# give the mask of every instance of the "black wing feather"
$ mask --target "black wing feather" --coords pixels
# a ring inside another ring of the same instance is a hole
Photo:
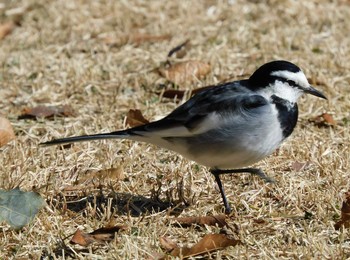
[[[183,126],[187,127],[190,131],[202,122],[209,114],[213,112],[225,114],[226,113],[232,113],[240,109],[249,110],[266,105],[268,102],[264,97],[257,95],[246,87],[245,86],[246,81],[238,81],[212,87],[213,88],[206,89],[198,93],[186,102],[177,108],[167,116],[161,120],[131,129],[133,131],[153,131],[172,128],[172,127]]]

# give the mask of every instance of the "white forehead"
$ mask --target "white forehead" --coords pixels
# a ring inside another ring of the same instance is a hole
[[[307,88],[309,87],[309,84],[307,79],[305,75],[302,71],[294,72],[284,70],[282,71],[275,71],[270,74],[273,76],[275,76],[283,78],[294,81],[295,83],[302,87]]]

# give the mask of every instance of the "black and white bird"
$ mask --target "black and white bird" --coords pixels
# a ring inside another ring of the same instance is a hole
[[[258,175],[268,181],[272,181],[260,169],[252,168],[246,168],[270,155],[293,131],[297,123],[298,115],[297,99],[304,93],[311,94],[318,97],[326,99],[324,95],[309,84],[306,77],[299,67],[288,61],[279,60],[264,64],[253,73],[249,79],[231,82],[211,87],[198,93],[176,109],[163,119],[129,129],[106,133],[57,139],[42,144],[45,145],[54,145],[84,141],[104,139],[126,139],[150,143],[176,152],[191,160],[208,167],[214,176],[221,193],[226,212],[231,212],[220,178],[220,174],[245,172]]]

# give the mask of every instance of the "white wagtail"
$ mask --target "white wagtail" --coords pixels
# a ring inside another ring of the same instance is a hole
[[[220,178],[220,174],[246,172],[260,176],[268,182],[272,180],[259,169],[253,168],[244,168],[263,159],[272,153],[292,132],[297,123],[298,113],[297,99],[304,93],[311,94],[326,99],[324,95],[309,84],[307,79],[299,67],[287,61],[280,60],[267,63],[263,65],[254,72],[249,79],[231,82],[211,87],[199,92],[164,118],[141,126],[114,132],[57,139],[42,144],[53,145],[90,140],[107,139],[126,139],[150,143],[176,152],[191,160],[208,167],[215,178],[222,197],[226,212],[231,212]]]

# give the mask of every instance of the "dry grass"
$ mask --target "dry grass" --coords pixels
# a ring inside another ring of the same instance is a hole
[[[1,23],[9,19],[4,12],[13,8],[28,6],[20,25],[0,43],[0,115],[9,118],[15,129],[17,140],[1,148],[0,167],[0,189],[19,186],[25,190],[37,190],[48,202],[50,210],[44,209],[31,224],[19,232],[13,231],[3,222],[0,227],[0,259],[38,259],[42,256],[89,258],[94,259],[145,259],[153,252],[160,252],[159,236],[168,236],[182,245],[193,244],[207,233],[218,233],[218,228],[180,228],[169,225],[170,214],[166,204],[147,199],[158,194],[161,202],[181,203],[176,213],[182,216],[208,215],[222,212],[221,198],[208,170],[172,153],[146,144],[123,141],[107,141],[76,144],[70,149],[61,150],[57,147],[39,148],[37,143],[53,138],[88,133],[104,132],[125,127],[124,120],[129,107],[141,109],[147,118],[153,119],[166,114],[178,105],[174,100],[161,99],[155,94],[166,81],[151,71],[163,62],[169,49],[189,38],[193,46],[185,58],[210,62],[213,69],[210,75],[203,80],[184,88],[194,88],[217,83],[226,78],[236,78],[252,72],[262,63],[275,59],[285,59],[297,63],[311,79],[323,83],[316,86],[330,98],[328,102],[308,96],[300,101],[300,116],[298,126],[292,136],[278,152],[259,164],[277,182],[272,186],[250,175],[224,176],[224,183],[233,211],[230,228],[238,227],[237,234],[244,244],[213,253],[210,258],[249,258],[270,259],[311,258],[344,259],[350,257],[349,230],[336,231],[333,226],[339,215],[343,196],[350,186],[349,176],[350,160],[349,150],[350,72],[350,1],[243,1],[68,1],[5,0],[1,13]],[[68,244],[76,228],[91,231],[109,223],[126,224],[130,229],[119,234],[113,242],[102,245],[92,245],[86,249]],[[40,104],[55,105],[70,104],[76,112],[76,116],[49,120],[16,120],[23,108]],[[75,187],[76,182],[91,171],[122,166],[127,177],[124,181],[105,180],[100,186],[85,182],[79,189],[68,192],[67,187]],[[116,37],[135,32],[157,35],[172,34],[172,40],[110,47],[100,39],[105,36]],[[307,120],[326,111],[331,113],[339,123],[336,127],[318,127]],[[293,170],[293,162],[311,162],[310,166],[300,171]],[[153,204],[167,210],[148,212]],[[183,197],[190,205],[184,208]]]

